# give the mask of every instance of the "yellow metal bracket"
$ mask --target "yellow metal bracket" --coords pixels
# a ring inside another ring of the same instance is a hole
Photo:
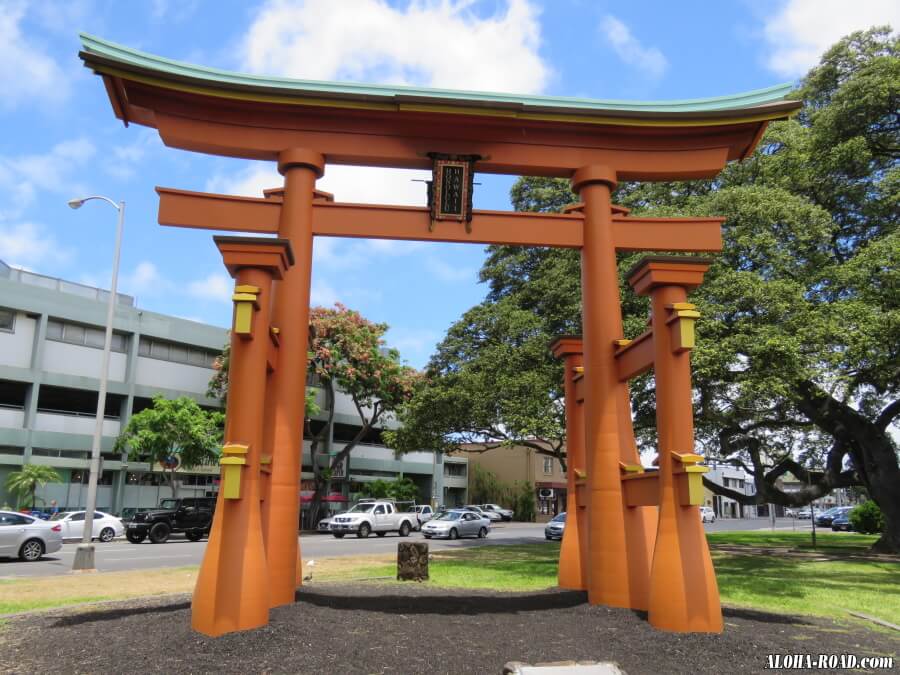
[[[639,464],[627,464],[623,462],[619,462],[619,467],[621,471],[627,474],[635,474],[644,473],[644,467]]]
[[[222,469],[221,491],[224,499],[241,499],[241,467],[248,465],[246,456],[249,450],[249,446],[238,444],[228,444],[223,447],[220,462]]]
[[[703,492],[702,475],[710,471],[709,467],[699,465],[703,461],[703,457],[694,453],[682,453],[672,452],[671,455],[674,461],[673,473],[682,481],[681,504],[685,506],[700,506],[703,502]]]
[[[670,316],[666,323],[670,326],[671,334],[672,350],[677,353],[693,349],[695,345],[695,322],[701,316],[692,303],[674,303],[666,306],[670,311]]]
[[[573,469],[574,475],[575,473],[576,480],[585,480],[587,477],[587,472],[581,469]]]
[[[252,321],[254,309],[258,309],[258,298],[260,291],[259,287],[248,285],[237,285],[232,298],[234,305],[233,332],[238,335],[248,336],[252,336]]]

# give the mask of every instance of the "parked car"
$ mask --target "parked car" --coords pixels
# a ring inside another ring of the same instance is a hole
[[[512,521],[514,514],[512,510],[504,508],[496,504],[484,504],[480,506],[484,512],[495,512],[500,514],[503,521]]]
[[[834,531],[846,531],[848,532],[853,531],[853,527],[850,521],[849,515],[852,507],[841,514],[837,515],[831,522],[831,529]]]
[[[711,523],[715,522],[716,518],[716,514],[712,507],[706,506],[701,506],[700,509],[701,519],[702,523]]]
[[[422,525],[432,519],[435,515],[431,505],[416,505],[414,508],[420,529]]]
[[[498,512],[488,511],[484,511],[481,507],[474,505],[466,505],[462,510],[467,510],[485,518],[486,518],[492,522],[498,522],[502,520],[502,516]]]
[[[811,509],[807,508],[799,509],[796,514],[796,518],[801,520],[805,519],[807,520],[811,519]]]
[[[92,538],[105,543],[112,541],[116,537],[123,536],[126,527],[119,518],[103,512],[95,511],[92,529]],[[84,533],[86,511],[77,511],[53,514],[51,521],[58,523],[61,527],[61,534],[63,539],[74,539],[81,540]]]
[[[831,526],[834,519],[846,512],[850,511],[853,507],[834,507],[824,512],[819,515],[817,515],[815,521],[817,526],[822,526],[827,527]]]
[[[334,516],[340,514],[333,514],[319,520],[317,524],[317,532],[322,533],[329,533],[330,529],[330,525]]]
[[[166,542],[172,533],[184,533],[190,541],[198,541],[209,534],[215,509],[216,498],[199,498],[165,499],[161,500],[158,508],[136,513],[126,527],[126,537],[130,543],[139,544],[149,537],[151,543],[157,544]]]
[[[62,528],[59,523],[51,522],[29,516],[21,513],[6,511],[0,511],[0,557],[16,557],[26,562],[33,562],[39,560],[44,554],[56,552],[62,547]]]
[[[417,514],[412,510],[413,504],[407,507],[389,500],[366,500],[358,503],[345,513],[334,517],[328,527],[335,538],[342,538],[349,533],[355,533],[358,538],[366,538],[372,533],[383,537],[389,532],[397,532],[401,537],[405,537],[418,526]]]
[[[566,512],[561,512],[546,524],[544,533],[547,540],[562,539],[564,532],[566,520]]]
[[[784,516],[787,517],[792,517],[790,518],[796,517],[796,513],[793,509],[789,508],[785,508],[784,511]]]
[[[423,535],[426,539],[437,538],[445,538],[453,540],[460,537],[471,536],[486,538],[491,528],[491,520],[468,509],[457,509],[443,512],[425,524],[422,528]]]

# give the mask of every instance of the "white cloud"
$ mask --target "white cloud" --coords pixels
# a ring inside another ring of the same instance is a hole
[[[52,103],[57,103],[65,99],[69,91],[68,81],[59,65],[37,44],[27,39],[23,34],[21,25],[26,13],[27,5],[23,2],[9,1],[0,4],[0,63],[6,64],[0,71],[0,108],[11,109],[26,101],[34,99]]]
[[[114,147],[103,163],[104,170],[114,177],[124,180],[129,179],[136,175],[146,160],[144,160],[149,150],[164,147],[156,130],[141,128],[134,141],[125,145]]]
[[[74,171],[87,162],[95,153],[95,145],[85,138],[79,138],[58,143],[48,153],[8,157],[0,156],[0,221],[18,218],[29,205],[33,202],[40,191],[46,191],[72,198],[81,191],[79,181],[73,177]]]
[[[895,0],[856,0],[852,3],[841,0],[786,0],[780,11],[766,21],[764,28],[764,35],[771,48],[766,63],[770,70],[784,77],[799,77],[804,75],[808,69],[817,64],[822,54],[842,37],[857,30],[865,30],[875,25],[888,24],[900,29],[900,3]]]
[[[70,252],[61,248],[53,236],[44,232],[44,228],[37,224],[27,222],[7,225],[0,224],[0,259],[12,266],[26,268],[39,268],[46,263],[63,260],[69,257]]]
[[[162,290],[170,286],[170,282],[163,278],[155,264],[149,261],[141,261],[131,270],[126,270],[122,277],[122,288],[128,293],[133,295],[138,294],[153,294]]]
[[[418,368],[424,366],[442,336],[438,332],[428,329],[403,328],[391,327],[385,337],[388,345],[397,349],[400,353],[401,359],[409,362]]]
[[[442,281],[448,282],[477,281],[477,274],[475,270],[467,267],[456,267],[435,256],[431,256],[428,260],[427,268],[434,277]]]
[[[243,169],[231,174],[221,173],[216,174],[207,180],[205,189],[210,192],[233,195],[256,197],[263,197],[263,190],[283,186],[283,179],[277,171],[273,163],[253,162]]]
[[[336,200],[343,202],[424,206],[426,202],[426,188],[424,183],[416,181],[430,180],[432,172],[425,170],[395,169],[338,165],[327,165],[324,176],[317,181],[317,188],[334,194]],[[217,173],[206,182],[206,191],[245,196],[262,197],[265,189],[281,187],[284,181],[273,163],[255,162],[232,174]]]
[[[308,79],[364,81],[477,90],[498,90],[525,93],[541,92],[552,73],[538,53],[540,42],[539,9],[528,0],[507,0],[504,7],[489,16],[481,16],[473,10],[494,5],[472,0],[414,0],[402,7],[392,7],[384,0],[308,0],[301,2],[270,0],[256,16],[243,42],[243,67],[249,71]]]
[[[337,290],[327,283],[315,279],[311,285],[310,294],[310,305],[317,306],[331,307],[337,302],[341,302],[341,298]]]
[[[617,18],[611,15],[607,15],[601,20],[600,30],[609,42],[610,46],[620,59],[627,64],[641,71],[646,75],[655,79],[661,77],[669,66],[667,60],[661,51],[655,47],[646,47],[633,35],[627,25]]]
[[[221,302],[230,303],[233,292],[234,284],[233,280],[221,273],[212,273],[205,277],[188,283],[188,294],[196,298],[206,300],[213,300]]]

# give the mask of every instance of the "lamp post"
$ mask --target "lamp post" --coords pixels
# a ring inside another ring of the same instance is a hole
[[[77,548],[73,564],[73,571],[95,571],[94,548],[92,538],[94,514],[96,507],[101,455],[101,446],[107,389],[115,304],[116,300],[118,272],[124,219],[125,201],[117,203],[105,196],[90,196],[85,198],[69,200],[68,205],[73,209],[78,209],[86,202],[92,200],[102,200],[116,208],[118,215],[111,282],[107,306],[107,313],[104,344],[94,433],[91,453],[88,492],[82,540]]]

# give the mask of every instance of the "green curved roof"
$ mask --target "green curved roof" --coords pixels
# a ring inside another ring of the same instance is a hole
[[[347,99],[375,103],[419,102],[423,103],[568,114],[598,114],[656,117],[721,115],[725,111],[733,111],[742,117],[751,112],[783,115],[799,107],[800,102],[784,100],[793,86],[788,83],[729,96],[669,101],[596,100],[570,97],[537,96],[413,87],[303,80],[234,72],[200,66],[156,56],[83,33],[79,35],[84,48],[80,55],[88,66],[101,73],[128,77],[128,73],[164,81],[181,82],[210,91],[244,92],[249,100],[256,93],[293,98],[316,97],[332,99]]]

